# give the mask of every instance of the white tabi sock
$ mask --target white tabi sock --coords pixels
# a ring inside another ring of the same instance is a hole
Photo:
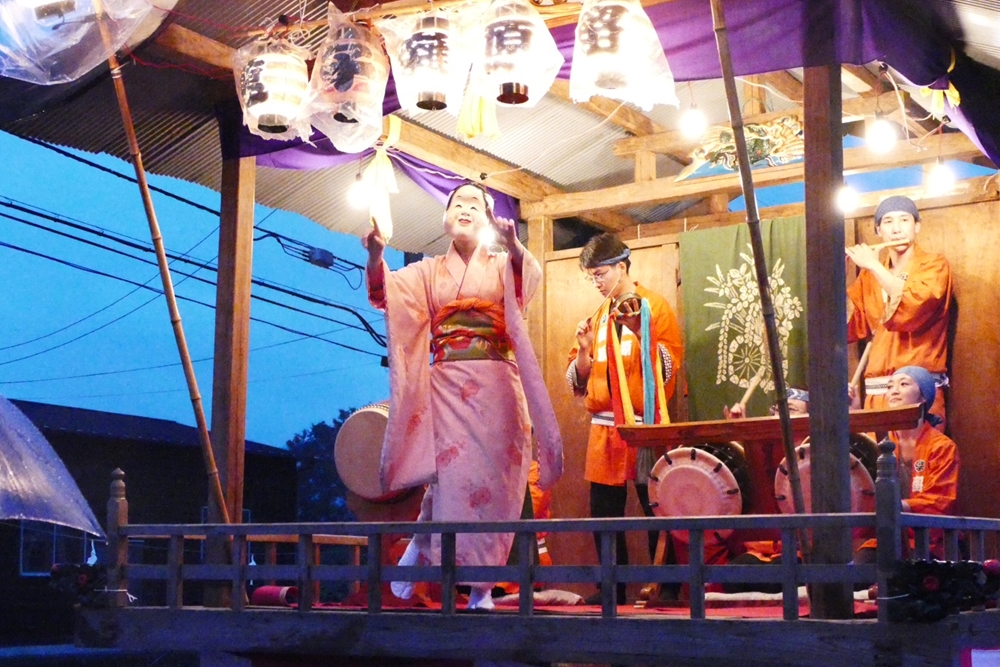
[[[407,600],[412,597],[414,589],[414,582],[406,581],[390,582],[390,589],[395,596],[401,599]],[[398,562],[398,566],[413,566],[417,563],[419,555],[419,550],[416,544],[416,540],[412,539]]]
[[[475,586],[471,587],[467,609],[472,610],[480,610],[489,611],[495,608],[491,595],[492,589],[492,585],[488,585],[484,588]]]

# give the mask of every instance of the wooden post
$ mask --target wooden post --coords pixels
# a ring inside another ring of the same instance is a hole
[[[705,557],[704,530],[690,530],[689,535],[689,566],[691,570],[691,575],[689,581],[690,619],[704,620],[706,612],[705,595]]]
[[[183,578],[182,574],[183,562],[184,535],[170,535],[167,554],[167,563],[168,575],[166,595],[167,606],[172,609],[180,609],[183,605]]]
[[[299,612],[303,613],[311,611],[314,603],[314,590],[312,582],[313,559],[314,555],[312,534],[300,534],[298,538],[296,560],[298,568]]]
[[[883,622],[889,621],[888,579],[893,573],[902,555],[902,547],[900,525],[901,503],[895,444],[887,438],[879,443],[878,448],[880,453],[877,462],[876,495],[876,536],[877,540],[876,555],[878,589],[879,593],[878,608],[878,621]]]
[[[368,569],[367,583],[368,591],[367,598],[368,606],[367,610],[369,614],[382,612],[382,590],[381,586],[382,570],[382,557],[385,535],[380,533],[368,535],[367,563]]]
[[[212,407],[212,440],[219,467],[228,513],[233,523],[240,523],[242,515],[247,381],[248,373],[250,306],[255,186],[255,158],[224,158],[222,168],[221,209],[216,306],[215,344]],[[231,133],[237,131],[233,123],[221,122],[220,133]],[[210,504],[209,522],[218,522]]]
[[[128,524],[128,504],[125,493],[124,472],[118,467],[112,472],[112,481],[110,487],[110,496],[107,506],[107,517],[106,534],[108,539],[107,548],[109,603],[110,607],[126,607],[128,603],[127,582],[125,574],[128,558],[128,538],[120,534],[119,528]]]
[[[452,532],[441,533],[441,597],[442,613],[446,615],[454,615],[456,610],[456,591],[455,587],[457,583],[456,574],[456,533]]]
[[[546,365],[546,349],[545,344],[546,322],[545,318],[547,289],[540,289],[536,293],[528,307],[527,320],[529,337],[535,354],[538,360],[544,376]],[[527,219],[528,229],[528,250],[541,265],[543,273],[543,287],[545,284],[545,255],[553,250],[553,219],[544,215]]]
[[[599,533],[600,547],[601,597],[602,617],[606,619],[614,619],[617,615],[617,578],[616,565],[617,561],[616,538],[616,532],[604,530]]]
[[[519,617],[531,617],[534,613],[534,600],[533,595],[535,560],[536,533],[532,532],[523,532],[518,535],[519,597]]]
[[[634,167],[634,182],[655,181],[657,176],[656,154],[651,151],[637,151],[634,155],[635,164]]]
[[[815,41],[815,61],[831,64],[804,68],[805,120],[805,201],[807,240],[808,325],[812,506],[814,513],[850,512],[850,499],[848,399],[845,386],[848,376],[846,318],[846,298],[830,298],[846,294],[843,214],[836,208],[836,193],[843,183],[843,164],[840,67],[835,62],[835,2],[817,2],[811,15],[816,31],[809,34]],[[847,583],[811,585],[811,617],[825,619],[853,617],[851,585]],[[815,530],[811,561],[818,564],[842,564],[851,561],[851,534],[846,526]]]

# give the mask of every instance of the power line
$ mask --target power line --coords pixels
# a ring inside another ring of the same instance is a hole
[[[28,137],[20,137],[27,141],[75,161],[134,184],[138,183],[136,178],[123,174],[92,161],[81,157],[43,141]],[[175,200],[189,205],[197,209],[207,212],[216,216],[221,216],[220,211],[208,207],[156,186],[149,185],[149,189]]]
[[[161,295],[162,291],[126,278],[64,260],[8,243],[0,241],[0,247],[4,247],[61,264],[85,272],[109,278],[145,289]],[[383,358],[383,355],[328,339],[323,337],[298,330],[266,320],[250,316],[250,320],[276,328],[291,333],[327,342],[333,345],[368,355]],[[213,304],[203,302],[193,298],[177,295],[178,299],[198,304],[210,308],[216,308]],[[6,365],[25,358],[1,362],[0,365]]]
[[[378,345],[386,346],[385,339],[362,315],[352,308],[298,291],[264,279],[255,278],[250,281],[256,285],[316,304],[344,311],[355,317],[362,325],[355,325],[295,307],[258,295],[250,295],[253,299],[339,324],[351,328],[365,331]],[[11,203],[0,201],[0,206],[23,212],[82,231],[96,235],[137,250],[152,253],[153,249],[144,243],[99,228],[95,230],[89,225],[62,220],[57,217],[38,213],[26,207]],[[0,217],[10,219],[20,223],[114,253],[153,265],[156,263],[107,246],[103,244],[78,237],[16,216],[0,213]],[[217,272],[217,268],[204,263],[200,264],[183,256],[168,252],[167,255],[171,260],[191,264]],[[214,286],[215,282],[202,278],[195,277],[200,282]],[[193,278],[193,274],[188,274],[178,271],[179,275]]]
[[[61,381],[99,377],[162,369],[181,366],[181,361],[169,363],[115,370],[53,377],[16,380],[0,380],[0,385],[32,384],[48,382]],[[308,340],[309,336],[300,336],[289,340],[253,348],[248,353],[254,353],[277,347]],[[339,327],[316,335],[323,336],[343,331],[345,327]],[[193,360],[192,363],[201,363],[214,360],[214,355]]]

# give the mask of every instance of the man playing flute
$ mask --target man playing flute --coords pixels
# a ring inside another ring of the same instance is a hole
[[[861,269],[857,278],[847,291],[848,342],[871,338],[868,364],[864,371],[866,400],[865,407],[872,410],[884,407],[888,380],[895,371],[906,366],[919,366],[928,370],[934,378],[937,390],[930,412],[941,419],[940,430],[944,429],[945,403],[942,387],[947,386],[948,330],[953,288],[950,267],[944,256],[924,250],[915,242],[921,225],[919,212],[914,201],[904,196],[891,196],[880,202],[875,213],[875,231],[884,244],[895,244],[886,248],[884,259],[880,260],[877,251],[863,243],[847,248],[846,255]]]

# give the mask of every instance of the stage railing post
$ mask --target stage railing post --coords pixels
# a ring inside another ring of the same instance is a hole
[[[878,595],[878,622],[889,622],[888,580],[895,570],[902,556],[901,525],[901,502],[895,444],[886,437],[878,444],[879,454],[877,462],[876,497],[876,531],[877,543],[876,552]]]
[[[108,539],[107,548],[109,607],[126,607],[128,603],[127,582],[125,571],[128,561],[128,537],[121,534],[120,527],[128,525],[128,502],[126,498],[125,474],[119,467],[112,472],[112,481],[110,487],[110,496],[107,507],[107,519],[106,534]]]

